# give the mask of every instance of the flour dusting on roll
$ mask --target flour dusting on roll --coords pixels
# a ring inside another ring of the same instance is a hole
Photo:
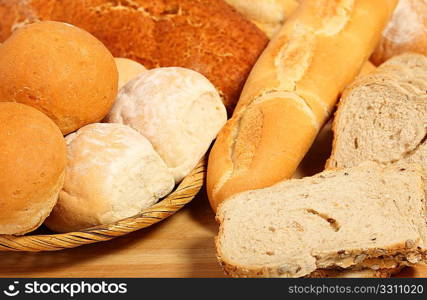
[[[112,110],[107,118],[109,122],[125,124],[137,130],[149,140],[172,172],[177,183],[187,176],[206,152],[219,131],[227,120],[226,110],[216,89],[203,75],[189,69],[173,67],[171,68],[160,68],[147,71],[121,89]]]
[[[56,206],[46,222],[47,227],[58,232],[66,232],[79,230],[97,225],[112,223],[137,214],[155,203],[161,198],[171,192],[174,186],[174,181],[172,175],[164,163],[146,139],[132,128],[119,124],[98,124],[86,125],[77,132],[66,137],[68,154],[68,163],[65,183]]]

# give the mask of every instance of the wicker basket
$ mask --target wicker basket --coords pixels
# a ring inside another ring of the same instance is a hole
[[[206,170],[205,158],[196,167],[179,185],[174,191],[161,201],[149,208],[143,211],[137,216],[131,217],[112,224],[104,225],[91,228],[76,232],[72,232],[63,234],[27,235],[22,236],[0,235],[0,251],[22,251],[27,252],[56,251],[109,240],[150,226],[167,218],[179,210],[193,199],[200,190],[204,182]]]

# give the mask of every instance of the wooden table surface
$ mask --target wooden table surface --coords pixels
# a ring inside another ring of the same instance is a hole
[[[225,277],[216,259],[214,244],[214,237],[217,232],[217,225],[207,200],[205,191],[203,190],[190,204],[174,215],[160,223],[126,236],[110,241],[58,252],[24,253],[0,252],[0,277]],[[331,134],[327,126],[301,165],[297,173],[297,177],[311,175],[321,170],[330,152]],[[420,266],[416,268],[407,268],[398,276],[405,277],[427,277],[427,266]]]

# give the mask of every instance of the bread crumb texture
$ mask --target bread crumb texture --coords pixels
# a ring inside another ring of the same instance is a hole
[[[220,223],[220,231],[217,240],[218,257],[227,272],[233,276],[292,277],[314,276],[320,270],[340,271],[375,270],[396,268],[402,265],[411,265],[425,260],[427,242],[426,207],[420,172],[416,167],[392,167],[384,168],[374,163],[365,163],[357,167],[336,171],[326,171],[310,178],[284,181],[268,188],[240,193],[228,199],[220,205],[217,217]]]

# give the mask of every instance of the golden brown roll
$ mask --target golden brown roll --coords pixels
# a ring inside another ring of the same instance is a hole
[[[33,106],[48,115],[60,128],[63,134],[70,133],[87,124],[99,121],[107,114],[116,97],[118,85],[118,74],[114,59],[102,43],[88,33],[76,27],[63,23],[47,21],[28,25],[16,31],[0,48],[0,101],[14,101]]]
[[[66,165],[66,148],[63,136],[55,123],[42,113],[31,107],[21,104],[9,102],[0,102],[0,222],[0,234],[14,234],[19,235],[32,231],[42,224],[45,219],[50,213],[57,201],[58,194],[64,182],[64,173]]]

